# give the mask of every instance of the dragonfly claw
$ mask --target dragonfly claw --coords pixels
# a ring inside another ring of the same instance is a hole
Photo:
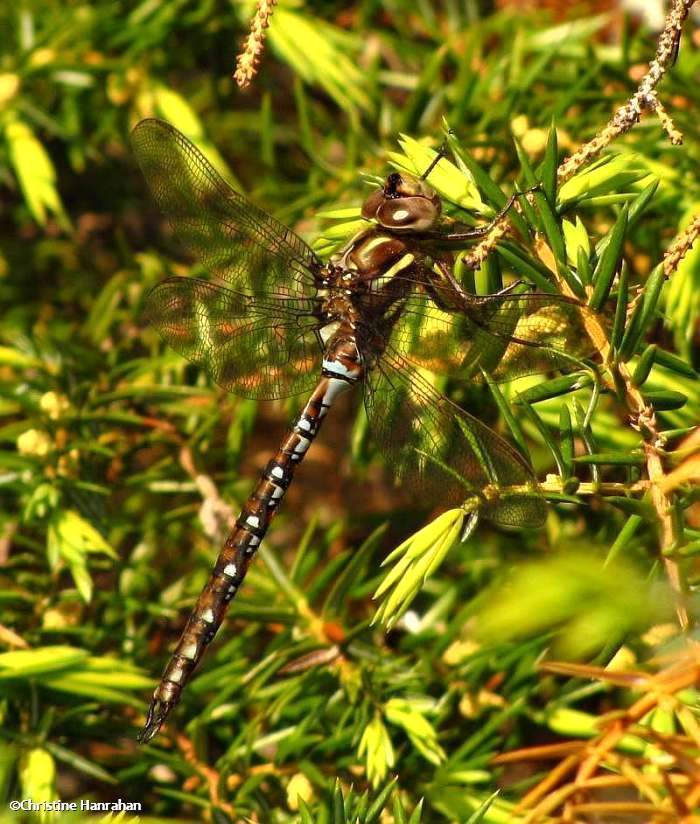
[[[173,707],[175,703],[154,698],[150,705],[145,725],[138,735],[136,740],[140,743],[147,743],[157,734],[170,711]]]

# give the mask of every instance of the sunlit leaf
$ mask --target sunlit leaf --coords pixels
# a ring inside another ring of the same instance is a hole
[[[68,229],[68,221],[56,185],[56,175],[53,163],[44,147],[27,124],[17,119],[9,119],[5,126],[5,138],[7,142],[9,158],[18,180],[28,207],[37,222],[44,225],[49,215],[55,216],[63,227]]]

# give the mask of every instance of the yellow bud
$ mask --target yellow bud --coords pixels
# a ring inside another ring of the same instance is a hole
[[[43,394],[39,402],[40,408],[47,413],[50,419],[55,420],[59,419],[65,411],[69,409],[70,405],[69,401],[64,396],[52,391]]]
[[[634,666],[637,662],[636,655],[630,647],[623,645],[618,650],[613,657],[605,667],[606,671],[621,672],[625,672]]]
[[[503,707],[505,702],[502,696],[490,690],[483,689],[478,692],[477,699],[481,707]]]
[[[177,775],[171,767],[165,764],[156,764],[150,769],[148,774],[151,779],[159,783],[175,783],[177,780]]]
[[[537,155],[542,153],[546,147],[548,137],[547,130],[536,128],[527,130],[521,139],[521,143],[524,150],[528,155]]]
[[[289,809],[293,811],[298,811],[299,807],[299,799],[306,803],[310,802],[314,794],[312,785],[303,773],[296,773],[290,780],[287,786],[287,804]]]
[[[476,697],[470,693],[465,693],[460,700],[458,708],[461,715],[466,718],[473,719],[477,717],[480,709]]]
[[[656,646],[668,641],[678,634],[677,628],[673,623],[655,625],[642,636],[642,641],[649,646]]]
[[[574,142],[568,132],[563,129],[556,129],[557,136],[557,140],[558,146],[560,150],[571,150],[574,146]]]
[[[34,429],[29,429],[22,433],[17,440],[17,448],[20,454],[24,455],[44,457],[52,447],[52,442],[49,436],[45,431]]]
[[[83,56],[83,62],[88,65],[95,66],[101,65],[104,61],[104,55],[100,52],[93,50],[91,50],[86,52]]]
[[[40,747],[24,752],[20,760],[19,771],[22,797],[29,798],[36,802],[48,801],[56,799],[55,784],[56,774],[55,763],[50,753]]]
[[[473,641],[462,641],[458,640],[452,643],[445,651],[442,656],[443,661],[450,666],[454,666],[458,665],[469,656],[474,654],[480,648],[479,644]]]
[[[125,78],[127,83],[132,86],[136,86],[140,84],[143,80],[144,74],[143,68],[133,66],[128,68],[125,73]]]
[[[130,95],[130,91],[124,81],[122,76],[114,73],[110,73],[107,78],[106,91],[109,101],[114,105],[124,105],[129,99]]]
[[[48,609],[42,612],[42,627],[44,630],[55,631],[65,630],[68,626],[65,616],[57,609]]]
[[[17,93],[20,87],[20,76],[14,73],[2,73],[0,76],[0,106],[2,106],[10,101]]]
[[[39,48],[32,53],[30,57],[29,62],[32,67],[40,67],[48,64],[54,61],[56,55],[54,50],[49,48]]]
[[[521,115],[514,118],[511,122],[511,130],[516,137],[520,138],[527,132],[529,123],[526,115]]]

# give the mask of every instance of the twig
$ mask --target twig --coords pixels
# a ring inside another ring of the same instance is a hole
[[[596,770],[602,757],[615,747],[631,725],[636,724],[654,708],[666,696],[671,696],[683,689],[697,685],[700,672],[700,666],[697,655],[691,652],[686,659],[655,676],[650,677],[648,692],[630,706],[622,716],[617,716],[608,730],[603,733],[590,749],[590,755],[583,761],[577,775],[577,783],[588,780]]]
[[[633,483],[613,482],[589,482],[581,481],[572,493],[579,496],[598,496],[602,498],[609,496],[621,496],[644,495],[650,488],[649,481],[642,479]],[[563,494],[567,492],[566,482],[559,475],[547,475],[545,480],[539,484],[539,490],[545,494]],[[507,492],[512,489],[508,487],[501,487],[503,491]]]
[[[680,535],[674,514],[674,494],[668,495],[664,489],[665,472],[661,458],[663,439],[658,433],[654,411],[650,406],[645,406],[640,412],[637,418],[644,442],[647,472],[651,485],[651,501],[656,512],[659,524],[659,541],[664,565],[668,579],[678,598],[676,610],[681,628],[685,631],[689,630],[691,622],[685,601],[685,593],[678,562],[667,555],[680,543]]]
[[[659,540],[661,557],[670,583],[677,596],[677,613],[680,625],[685,632],[690,628],[691,623],[685,600],[685,594],[678,563],[672,556],[673,551],[680,543],[679,525],[674,517],[674,500],[671,494],[667,494],[667,483],[662,459],[665,442],[659,431],[654,410],[634,383],[632,375],[626,363],[615,362],[607,333],[598,316],[590,312],[583,320],[585,330],[595,349],[600,354],[603,365],[610,371],[611,377],[606,382],[614,392],[619,387],[632,427],[642,436],[645,465],[647,472],[651,502],[656,512],[660,530]],[[553,273],[564,294],[574,297],[567,283],[558,277],[556,262],[551,254],[540,254],[540,258]]]
[[[690,249],[700,234],[700,214],[694,216],[688,225],[674,240],[665,253],[663,261],[665,277],[670,277],[676,270],[680,262]]]
[[[183,734],[178,734],[175,739],[178,747],[182,753],[185,760],[204,780],[207,786],[211,803],[214,807],[218,807],[228,814],[232,820],[235,816],[234,807],[222,798],[219,791],[219,786],[221,778],[220,773],[198,759],[193,742]]]
[[[550,748],[560,756],[565,756],[520,802],[516,808],[520,812],[530,810],[523,821],[533,824],[561,808],[563,817],[556,820],[571,820],[570,816],[589,802],[580,797],[587,790],[607,786],[633,786],[650,800],[649,812],[664,814],[663,799],[654,786],[662,781],[657,773],[637,769],[629,757],[614,751],[626,734],[652,740],[673,757],[675,768],[668,782],[690,788],[697,783],[697,768],[692,749],[693,738],[682,739],[688,749],[676,746],[647,726],[640,726],[640,722],[656,707],[667,706],[669,701],[676,711],[683,706],[676,697],[678,693],[697,684],[700,676],[700,655],[691,649],[682,659],[654,675],[634,671],[630,674],[635,684],[634,689],[644,693],[624,712],[610,712],[601,721],[602,731],[590,742],[574,741],[522,750],[494,759],[494,763],[546,758]],[[590,677],[612,679],[621,673],[608,673],[598,668],[548,662],[545,669],[569,675],[587,669]],[[596,775],[601,768],[618,774]],[[640,762],[642,768],[650,766],[646,755]],[[570,775],[577,766],[576,776],[570,781]]]
[[[669,116],[658,99],[655,89],[676,57],[682,26],[695,0],[674,0],[668,13],[663,31],[659,39],[655,57],[631,98],[617,110],[609,122],[597,135],[561,164],[557,170],[557,181],[563,183],[594,158],[617,137],[629,131],[640,119],[644,110],[651,110],[655,112],[673,144],[682,143],[682,135],[674,126]],[[468,252],[463,259],[468,267],[476,269],[483,263],[510,228],[510,219],[507,214],[498,220],[487,237]],[[534,195],[528,195],[528,202],[534,202]],[[515,204],[516,211],[520,211],[519,204]]]
[[[637,388],[625,363],[612,363],[610,344],[602,328],[594,318],[586,321],[586,328],[605,365],[611,369],[615,383],[621,386],[632,425],[642,436],[647,475],[651,484],[650,497],[658,519],[660,552],[668,579],[677,595],[677,612],[680,625],[687,632],[691,623],[685,600],[684,586],[677,561],[671,556],[681,537],[679,525],[674,515],[675,495],[666,492],[663,459],[664,440],[659,432],[654,411]],[[695,0],[673,0],[657,45],[656,55],[633,96],[616,111],[609,123],[590,141],[558,167],[557,176],[559,182],[565,181],[596,156],[617,137],[629,131],[640,119],[645,110],[655,111],[673,144],[681,142],[681,137],[656,96],[656,87],[674,61],[678,50],[682,26]],[[700,232],[700,216],[697,216],[674,242],[664,257],[664,271],[668,275],[673,272]],[[501,225],[496,225],[491,235],[465,258],[469,266],[480,265],[508,229],[508,220],[505,216]]]
[[[631,130],[639,121],[643,112],[648,109],[656,113],[674,146],[682,142],[682,136],[674,126],[669,116],[658,99],[655,91],[656,87],[675,60],[681,35],[682,27],[695,0],[674,0],[667,15],[663,31],[659,38],[656,54],[635,93],[625,104],[617,110],[607,125],[596,136],[560,165],[557,171],[557,178],[560,183],[568,179],[597,155],[617,137]]]
[[[468,268],[472,269],[476,269],[480,267],[502,239],[506,236],[510,229],[511,223],[509,216],[506,214],[496,221],[491,230],[484,240],[477,244],[461,258]],[[534,202],[534,195],[530,194],[526,196],[531,206]],[[512,208],[519,213],[521,212],[520,204],[516,202]]]
[[[233,76],[240,89],[245,89],[256,75],[264,48],[265,30],[269,25],[274,6],[278,0],[258,0],[257,10],[250,23],[250,31],[237,58],[237,66]]]

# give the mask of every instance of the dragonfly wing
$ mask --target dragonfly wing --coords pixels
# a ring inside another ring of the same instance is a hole
[[[137,124],[131,135],[132,147],[155,200],[168,219],[178,239],[212,275],[241,291],[259,296],[296,297],[312,297],[315,292],[313,272],[320,264],[311,248],[290,229],[250,202],[227,183],[198,149],[172,125],[158,119],[146,119]]]
[[[496,363],[485,363],[485,367],[497,381],[506,381],[521,376],[555,370],[568,372],[581,368],[581,361],[592,356],[596,352],[586,329],[586,323],[593,318],[594,313],[578,301],[562,296],[543,293],[523,293],[477,297],[465,307],[462,323],[466,334],[471,334],[486,351],[501,353]]]
[[[499,383],[526,375],[544,373],[552,370],[571,371],[580,368],[580,361],[595,353],[585,328],[586,322],[593,314],[586,306],[562,296],[540,293],[508,294],[507,295],[469,296],[469,300],[444,310],[427,304],[424,298],[413,296],[407,300],[403,311],[392,333],[392,341],[401,354],[417,365],[435,372],[463,379],[480,379],[482,369],[486,371]]]
[[[379,447],[395,470],[398,480],[422,498],[426,496],[447,505],[458,505],[475,494],[483,499],[482,515],[504,526],[540,526],[545,517],[545,507],[531,468],[521,455],[494,431],[454,404],[394,352],[388,349],[365,378],[365,404],[371,428]]]
[[[314,333],[319,325],[310,313],[310,300],[263,300],[196,278],[173,277],[159,284],[146,295],[146,317],[177,352],[196,364],[204,367],[215,382],[227,390],[243,396],[261,399],[281,398],[309,390],[316,384],[320,350]]]

